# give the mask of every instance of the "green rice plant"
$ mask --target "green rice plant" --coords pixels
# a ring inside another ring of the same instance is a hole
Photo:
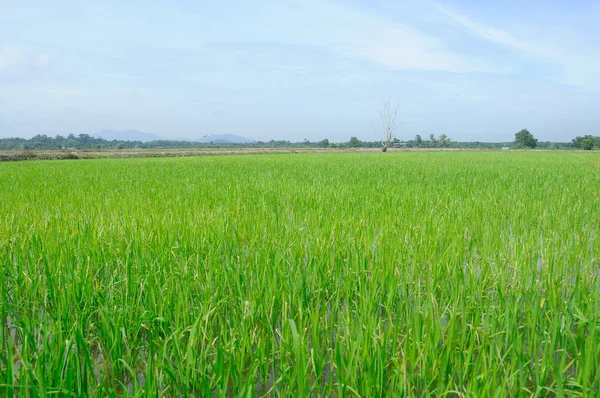
[[[600,395],[600,157],[599,153],[499,152],[395,152],[389,153],[334,153],[215,157],[13,162],[0,165],[0,385],[3,395],[158,396],[595,396]]]

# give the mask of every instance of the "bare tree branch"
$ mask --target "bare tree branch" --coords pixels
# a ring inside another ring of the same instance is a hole
[[[399,124],[396,119],[398,115],[399,109],[399,105],[397,102],[394,106],[390,100],[384,100],[381,108],[379,112],[382,130],[384,137],[381,142],[382,144],[382,152],[387,152],[387,150],[393,137],[393,135]]]

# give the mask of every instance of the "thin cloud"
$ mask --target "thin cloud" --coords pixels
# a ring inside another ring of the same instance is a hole
[[[79,96],[83,94],[83,91],[79,90],[80,89],[66,88],[60,88],[56,89],[52,89],[48,91],[52,94],[54,94],[59,95],[64,97],[68,97]]]
[[[45,67],[49,62],[50,59],[47,53],[35,53],[24,48],[16,46],[8,47],[9,46],[0,47],[0,73],[15,71],[36,67]]]
[[[138,80],[143,78],[141,76],[133,75],[122,73],[109,73],[107,74],[103,74],[102,76],[109,79],[122,80]]]
[[[319,15],[328,22],[323,29],[323,41],[327,44],[339,47],[344,53],[366,58],[385,67],[395,69],[419,69],[423,70],[456,72],[460,73],[471,72],[507,73],[511,71],[506,67],[479,57],[456,53],[449,50],[442,39],[410,27],[402,23],[381,18],[350,7],[331,2],[317,2],[312,1],[303,3],[310,15]]]
[[[473,35],[510,48],[544,56],[552,55],[546,50],[535,46],[522,40],[516,38],[507,32],[489,25],[474,21],[466,16],[451,10],[445,6],[435,3],[435,8],[443,14],[451,19],[452,22],[461,27]]]
[[[524,40],[517,37],[509,32],[484,23],[479,22],[439,4],[433,3],[436,9],[449,18],[450,22],[462,28],[474,36],[519,52],[528,57],[534,58],[541,62],[557,66],[560,70],[559,82],[563,84],[574,85],[579,87],[599,91],[600,87],[600,79],[596,72],[600,67],[600,57],[596,55],[599,48],[577,48],[577,43],[568,48],[557,47],[555,43],[546,45]]]
[[[17,48],[13,47],[0,47],[0,72],[4,71],[8,69],[17,65],[23,61],[24,57],[23,51]]]
[[[493,63],[484,59],[457,54],[447,51],[428,51],[420,49],[410,48],[405,48],[397,46],[385,47],[374,47],[367,49],[357,50],[356,53],[367,57],[378,63],[390,68],[397,69],[418,69],[434,71],[443,71],[460,73],[477,72],[488,72],[502,74],[510,73],[511,69],[507,67],[493,64]]]
[[[36,60],[39,65],[44,65],[48,64],[50,59],[47,53],[41,53],[37,56]]]

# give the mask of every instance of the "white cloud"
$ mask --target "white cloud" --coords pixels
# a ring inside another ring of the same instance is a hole
[[[49,93],[65,97],[69,97],[82,95],[83,93],[82,91],[78,89],[66,88],[59,88],[57,89],[53,89],[49,90]]]
[[[422,69],[426,70],[456,72],[462,73],[469,72],[482,72],[509,73],[511,70],[507,67],[496,65],[486,60],[475,57],[460,55],[447,51],[435,51],[397,46],[379,47],[374,46],[366,49],[356,49],[357,54],[366,56],[374,61],[391,68]]]
[[[44,65],[48,64],[49,60],[49,56],[45,53],[40,53],[37,57],[36,59],[38,64],[40,65]]]
[[[0,46],[0,73],[15,70],[29,68],[33,66],[44,67],[49,63],[49,56],[45,53],[40,53],[36,54],[22,47],[16,47]]]
[[[140,76],[132,75],[124,73],[111,73],[107,74],[103,74],[102,76],[109,79],[122,80],[137,80],[143,78]]]
[[[22,62],[24,58],[24,54],[20,49],[13,47],[0,47],[0,72],[7,70]]]

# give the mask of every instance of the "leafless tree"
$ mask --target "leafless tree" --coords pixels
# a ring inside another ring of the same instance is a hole
[[[384,100],[381,108],[379,111],[382,132],[384,135],[384,139],[381,140],[382,146],[382,152],[387,152],[387,150],[393,137],[393,135],[399,124],[396,119],[399,111],[399,103],[394,104],[389,100]]]

